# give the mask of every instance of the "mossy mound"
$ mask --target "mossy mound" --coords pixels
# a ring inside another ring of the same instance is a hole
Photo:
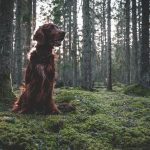
[[[121,92],[121,88],[116,88],[115,92],[107,92],[105,89],[101,88],[94,92],[90,92],[82,90],[76,89],[69,88],[65,89],[57,89],[56,99],[57,103],[66,102],[75,105],[76,111],[69,112],[58,115],[41,115],[37,114],[27,115],[11,114],[13,113],[7,111],[3,112],[0,112],[0,149],[4,149],[29,150],[35,149],[36,150],[42,149],[43,150],[85,150],[117,150],[121,149],[132,150],[148,150],[150,146],[150,103],[149,98],[143,97],[139,97],[126,95]]]
[[[135,84],[137,85],[132,85],[128,86],[124,89],[124,93],[130,95],[141,96],[145,96],[146,97],[150,96],[150,87],[149,89],[142,86],[143,85]]]

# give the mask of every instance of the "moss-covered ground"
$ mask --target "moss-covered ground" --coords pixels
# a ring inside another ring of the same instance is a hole
[[[150,97],[139,97],[131,95],[125,95],[122,87],[114,87],[114,92],[108,92],[102,88],[92,92],[76,89],[69,88],[67,89],[56,89],[56,96],[57,102],[68,102],[72,104],[76,107],[76,111],[68,113],[63,113],[60,115],[44,115],[38,114],[26,115],[14,114],[9,111],[8,104],[0,103],[0,149],[5,150],[150,150]]]

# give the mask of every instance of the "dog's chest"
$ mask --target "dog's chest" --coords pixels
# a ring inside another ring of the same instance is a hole
[[[54,63],[54,55],[50,53],[44,54],[38,54],[37,52],[33,52],[31,55],[30,60],[32,62],[35,64],[36,64],[49,65],[47,64],[53,65]]]
[[[48,56],[44,55],[45,56],[41,55],[41,56],[36,54],[36,53],[32,55],[30,59],[30,60],[34,65],[35,72],[36,76],[39,76],[43,78],[44,80],[46,77],[50,78],[54,78],[55,74],[55,67],[54,60],[54,56],[55,55],[51,54],[46,55]]]

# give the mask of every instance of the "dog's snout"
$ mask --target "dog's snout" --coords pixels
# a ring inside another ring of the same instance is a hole
[[[65,31],[61,31],[61,36],[64,37],[66,33]]]

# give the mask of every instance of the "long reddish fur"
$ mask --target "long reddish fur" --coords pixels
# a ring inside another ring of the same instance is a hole
[[[50,47],[43,45],[45,46],[36,45],[36,50],[31,53],[30,60],[28,66],[26,70],[25,81],[25,87],[24,91],[20,97],[15,103],[13,107],[13,111],[15,112],[24,113],[32,113],[36,111],[40,111],[46,113],[58,113],[59,111],[54,101],[53,96],[53,92],[55,80],[55,64],[54,62],[55,56],[52,52],[52,48],[48,48]],[[45,51],[44,55],[43,51]]]

